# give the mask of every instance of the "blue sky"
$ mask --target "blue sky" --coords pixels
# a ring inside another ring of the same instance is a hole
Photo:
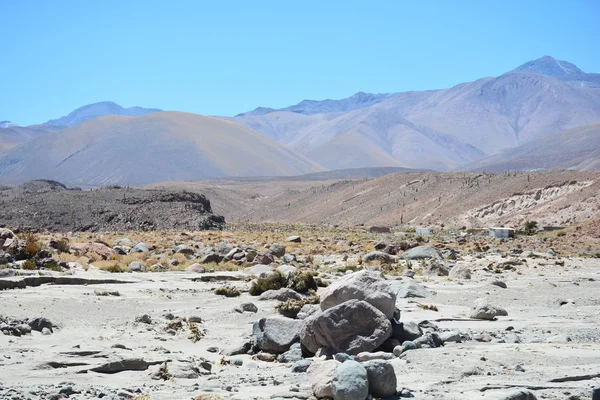
[[[66,114],[79,106],[109,99],[125,106],[135,105],[215,115],[233,115],[259,106],[282,107],[307,99],[344,98],[356,92],[390,92],[443,88],[482,77],[498,75],[532,59],[547,55],[572,62],[587,72],[600,72],[600,2],[593,0],[538,1],[531,0],[343,1],[215,1],[30,0],[16,1],[0,0],[0,120],[7,119],[23,125],[43,122]]]

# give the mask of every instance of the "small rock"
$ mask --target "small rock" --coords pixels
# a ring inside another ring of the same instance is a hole
[[[397,294],[396,293],[397,298],[424,298],[429,296],[429,291],[421,285],[413,281],[407,281],[399,284]]]
[[[513,391],[499,398],[499,400],[537,400],[537,398],[531,391],[522,389],[522,390]]]
[[[470,318],[486,320],[494,320],[498,316],[506,316],[508,315],[507,311],[502,308],[491,305],[486,299],[480,298],[473,303],[470,313]]]
[[[275,300],[284,302],[290,300],[301,300],[302,296],[295,291],[289,288],[283,288],[276,290],[268,290],[262,293],[257,299],[261,301],[271,300]]]
[[[43,336],[44,335],[51,335],[52,333],[52,331],[46,327],[44,327],[41,332]]]
[[[303,360],[296,361],[292,366],[291,368],[291,372],[296,373],[302,373],[307,372],[307,371],[310,366],[312,362],[312,361],[307,359],[303,359]]]
[[[269,249],[268,253],[276,257],[280,258],[284,256],[286,252],[286,248],[282,245],[277,243],[273,243],[269,248]]]
[[[467,280],[471,279],[471,271],[466,265],[462,265],[458,264],[453,267],[452,268],[449,273],[449,277],[453,279],[462,279]]]
[[[317,360],[313,361],[307,370],[307,381],[311,383],[313,394],[318,398],[332,398],[333,396],[332,383],[334,374],[337,368],[340,363],[332,359],[330,360]],[[366,393],[364,398],[360,400],[366,399]]]
[[[296,243],[300,243],[302,241],[300,236],[294,235],[293,236],[289,236],[287,239],[288,242]]]
[[[193,263],[185,269],[185,272],[194,273],[205,273],[206,271],[205,267],[198,263]]]
[[[41,332],[44,328],[46,328],[52,332],[53,332],[53,325],[49,319],[42,317],[37,317],[33,319],[28,321],[28,325],[30,326],[32,330],[39,331]]]
[[[146,314],[145,314],[135,318],[135,322],[147,324],[152,324],[153,322],[150,316]]]
[[[248,312],[254,313],[258,312],[258,308],[255,304],[251,302],[246,302],[248,303],[242,303],[233,310],[239,313]]]
[[[505,282],[498,280],[496,280],[491,282],[491,285],[498,286],[498,287],[506,289],[507,287],[506,283]]]
[[[132,261],[128,266],[128,270],[131,272],[143,272],[145,271],[145,267],[141,262],[137,261]]]
[[[134,246],[135,247],[131,248],[130,253],[138,253],[149,252],[149,248],[147,244],[143,242],[140,242]]]

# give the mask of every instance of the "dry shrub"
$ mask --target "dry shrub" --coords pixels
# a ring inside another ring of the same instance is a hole
[[[279,271],[275,271],[275,272],[265,277],[256,279],[257,280],[253,281],[250,289],[249,294],[253,296],[258,296],[263,293],[269,290],[277,290],[283,288],[287,286],[287,279]]]
[[[230,286],[222,286],[214,290],[214,294],[218,295],[222,295],[226,297],[237,297],[241,295],[241,293],[237,288]]]
[[[26,260],[22,265],[22,269],[27,270],[36,270],[37,268],[37,266],[35,262],[31,260]]]

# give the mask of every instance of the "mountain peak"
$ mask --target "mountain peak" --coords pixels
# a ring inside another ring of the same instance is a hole
[[[554,77],[563,80],[573,80],[580,79],[586,75],[584,72],[575,65],[566,61],[559,60],[547,55],[542,57],[525,63],[508,73],[530,72]]]
[[[138,107],[133,107],[125,108],[111,101],[104,101],[83,106],[75,110],[66,116],[53,120],[48,121],[45,123],[49,125],[64,126],[68,127],[76,125],[87,120],[102,116],[111,115],[136,116],[142,116],[151,113],[163,111],[159,109],[153,109]]]
[[[2,120],[4,121],[0,121],[0,128],[6,128],[18,126],[17,124],[7,120]]]

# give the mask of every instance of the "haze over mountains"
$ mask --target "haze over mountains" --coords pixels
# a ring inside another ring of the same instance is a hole
[[[380,94],[359,93],[342,100],[305,100],[295,105],[279,109],[263,107],[232,117],[209,118],[187,113],[165,113],[155,108],[123,107],[111,102],[96,103],[79,108],[68,115],[39,125],[22,128],[3,120],[0,129],[0,181],[15,182],[37,178],[57,179],[73,184],[142,184],[161,181],[212,178],[234,176],[281,176],[351,168],[388,167],[445,170],[566,169],[599,170],[600,74],[585,73],[573,64],[546,56],[526,63],[498,77],[489,77],[439,90]]]

